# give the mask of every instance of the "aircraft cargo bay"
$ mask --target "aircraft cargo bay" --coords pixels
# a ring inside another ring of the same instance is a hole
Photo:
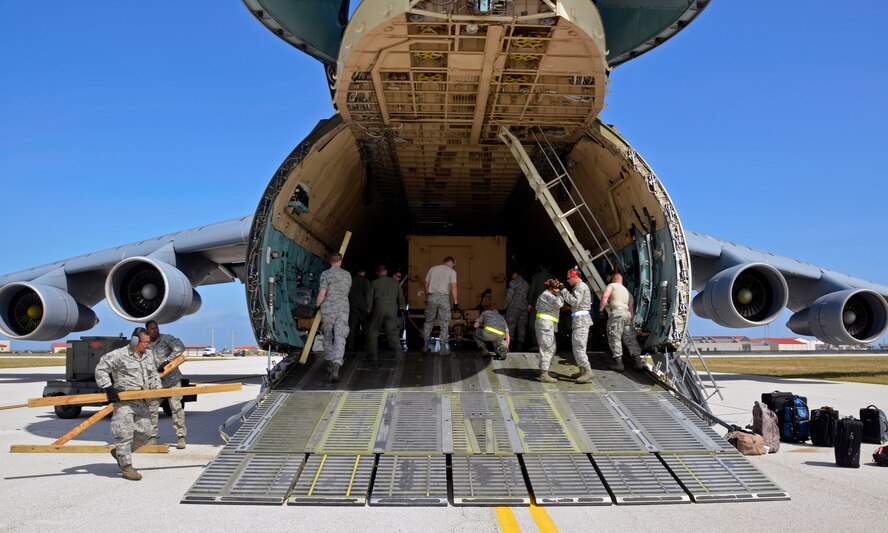
[[[400,362],[384,354],[376,367],[365,356],[347,357],[341,383],[329,383],[323,359],[315,357],[305,365],[297,365],[244,412],[243,424],[233,428],[230,440],[182,498],[183,503],[291,504],[419,506],[463,505],[602,505],[688,503],[788,499],[788,494],[750,463],[702,420],[646,374],[597,369],[593,383],[583,385],[565,381],[547,385],[536,381],[534,354],[512,354],[505,362],[472,356],[444,357],[411,353]],[[557,355],[551,368],[557,375],[568,375],[572,369]]]

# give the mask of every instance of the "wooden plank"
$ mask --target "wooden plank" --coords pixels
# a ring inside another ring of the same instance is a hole
[[[115,446],[111,445],[22,445],[10,445],[10,453],[109,453]],[[169,445],[144,445],[133,453],[147,454],[168,453],[169,449]]]
[[[113,404],[109,404],[54,442],[53,445],[61,446],[65,444],[94,424],[99,420],[113,413]],[[185,362],[185,356],[182,354],[170,361],[166,368],[158,375],[161,379]]]
[[[63,445],[103,418],[113,413],[113,404],[109,404],[104,407],[57,440],[52,444],[59,446]]]
[[[303,348],[303,351],[299,361],[300,365],[306,363],[318,329],[321,319],[321,313],[319,309],[314,319],[305,344]],[[345,252],[349,243],[352,234],[350,231],[346,231],[339,252],[344,258]]]
[[[205,385],[146,390],[120,392],[119,396],[122,401],[131,400],[164,398],[180,396],[238,391],[242,390],[242,385],[238,383],[227,384]],[[61,396],[57,396],[29,399],[28,403],[29,407],[102,403],[107,402],[107,394],[102,393],[98,394],[88,394]]]

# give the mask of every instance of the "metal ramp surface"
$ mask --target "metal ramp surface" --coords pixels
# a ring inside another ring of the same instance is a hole
[[[618,374],[603,368],[609,361],[592,353],[596,374],[595,382],[583,386],[566,380],[544,385],[533,378],[534,355],[513,353],[505,362],[470,355],[445,358],[409,354],[402,362],[384,354],[376,366],[361,355],[349,355],[341,384],[325,383],[326,365],[310,362],[293,377],[284,376],[282,388],[269,391],[255,406],[217,458],[211,462],[182,499],[183,503],[412,506],[477,505],[608,505],[754,501],[788,499],[788,495],[741,455],[699,417],[645,374],[630,372]],[[570,367],[558,356],[553,363],[556,375],[566,375]]]
[[[609,492],[596,471],[588,456],[584,454],[556,455],[526,455],[522,457],[524,467],[531,485],[534,498],[537,505],[608,505],[612,503]]]
[[[370,505],[402,506],[413,505],[436,506],[446,506],[448,501],[448,490],[446,457],[442,455],[410,456],[392,455],[381,455],[376,470],[370,501]]]

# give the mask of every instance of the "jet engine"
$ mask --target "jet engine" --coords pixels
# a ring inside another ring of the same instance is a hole
[[[107,300],[112,310],[123,319],[135,322],[142,322],[153,320],[159,323],[168,323],[195,312],[200,308],[201,301],[186,275],[170,264],[150,257],[132,257],[122,261],[113,268],[106,279],[105,292]]]
[[[76,302],[72,296],[65,291],[56,287],[30,282],[14,282],[0,288],[0,330],[8,337],[19,340],[45,341],[58,339],[66,336],[72,332],[89,330],[100,322],[92,309]]]
[[[694,298],[692,305],[694,312],[700,317],[710,319],[722,326],[735,328],[752,327],[772,322],[787,304],[789,293],[787,284],[781,273],[775,268],[764,263],[744,263],[721,271],[710,279],[703,290]]]
[[[848,289],[827,294],[820,297],[809,307],[794,314],[787,323],[787,327],[797,334],[813,336],[826,343],[841,345],[869,343],[881,337],[888,327],[888,304],[880,294],[864,289]]]

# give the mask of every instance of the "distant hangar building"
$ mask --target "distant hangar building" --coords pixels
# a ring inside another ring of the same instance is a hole
[[[206,345],[189,345],[185,347],[184,355],[187,357],[200,357],[204,355],[206,350],[210,347]]]
[[[743,336],[697,336],[692,339],[698,350],[702,352],[763,352],[771,349],[768,344],[759,339],[753,339]]]
[[[698,350],[703,353],[708,352],[748,353],[759,352],[787,352],[810,351],[815,350],[823,344],[816,341],[796,338],[764,338],[758,339],[741,336],[695,336],[693,340]]]

